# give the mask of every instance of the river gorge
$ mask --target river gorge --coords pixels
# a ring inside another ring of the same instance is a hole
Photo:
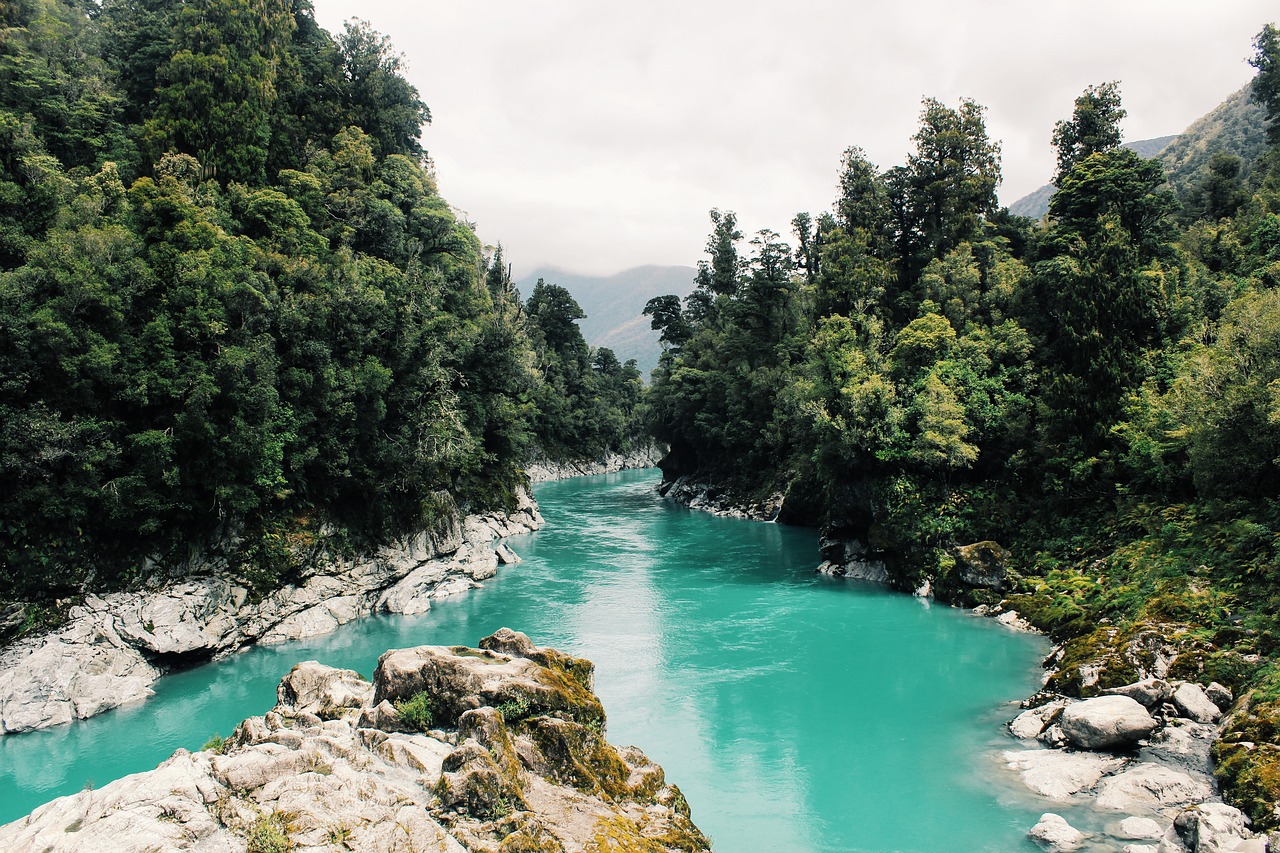
[[[547,527],[506,541],[525,561],[504,568],[481,588],[435,602],[425,615],[368,617],[311,640],[252,648],[229,658],[163,678],[150,700],[67,726],[0,738],[0,822],[14,820],[44,801],[154,766],[179,747],[197,749],[214,734],[228,735],[241,719],[270,709],[278,681],[298,661],[310,659],[368,674],[386,649],[428,644],[472,644],[504,625],[526,632],[538,643],[594,660],[611,742],[640,745],[684,791],[698,825],[723,853],[848,851],[1035,850],[1024,834],[1046,808],[1002,771],[994,751],[1011,744],[1001,724],[1017,713],[1016,701],[1037,688],[1044,641],[961,611],[814,572],[817,534],[811,530],[717,517],[679,507],[655,494],[656,471],[647,470],[545,483],[535,488]]]

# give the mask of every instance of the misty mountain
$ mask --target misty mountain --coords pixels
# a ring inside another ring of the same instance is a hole
[[[650,328],[650,319],[642,315],[643,307],[652,297],[673,293],[683,298],[693,290],[696,271],[694,267],[648,265],[630,269],[608,276],[588,276],[571,273],[551,267],[538,269],[515,282],[521,293],[527,298],[539,278],[566,288],[588,316],[578,323],[590,346],[611,348],[622,362],[634,358],[646,381],[650,371],[656,367],[661,349],[657,333]]]

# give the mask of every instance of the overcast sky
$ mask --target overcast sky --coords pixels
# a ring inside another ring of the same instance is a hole
[[[1069,116],[1074,98],[1088,85],[1118,79],[1128,113],[1124,128],[1127,141],[1177,133],[1250,80],[1251,39],[1278,11],[1264,0],[830,0],[655,0],[633,3],[569,0],[314,0],[318,21],[333,33],[355,16],[391,37],[434,118],[423,136],[445,197],[475,223],[484,242],[503,244],[519,275],[546,264],[581,273],[606,274],[641,264],[695,264],[701,255],[711,207],[734,210],[747,233],[767,226],[786,234],[793,213],[829,209],[841,150],[858,144],[881,169],[905,162],[926,95],[953,106],[967,96],[987,107],[987,132],[1003,144],[1004,205],[1048,182],[1055,160],[1049,141],[1054,121]]]

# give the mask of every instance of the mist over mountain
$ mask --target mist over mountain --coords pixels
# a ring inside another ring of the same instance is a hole
[[[630,269],[608,276],[589,276],[572,273],[552,267],[540,268],[515,282],[522,294],[530,293],[539,278],[566,288],[588,316],[578,324],[590,346],[611,348],[622,362],[634,358],[645,379],[657,365],[661,349],[657,332],[651,329],[649,318],[642,315],[644,305],[653,297],[673,293],[683,297],[692,291],[696,269],[689,266],[669,266],[648,265]]]

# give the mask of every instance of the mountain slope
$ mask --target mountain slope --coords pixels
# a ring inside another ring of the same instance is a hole
[[[1250,100],[1250,87],[1246,86],[1233,94],[1212,111],[1196,121],[1159,155],[1170,183],[1181,198],[1198,182],[1212,155],[1221,151],[1238,156],[1243,162],[1242,177],[1247,179],[1254,163],[1266,150],[1265,108]]]
[[[522,293],[530,293],[539,278],[567,288],[588,316],[578,323],[589,345],[610,347],[621,361],[635,358],[644,378],[657,365],[661,347],[658,336],[642,313],[645,304],[653,297],[668,294],[684,296],[691,292],[696,271],[693,267],[647,265],[626,270],[610,276],[588,276],[571,273],[552,267],[540,268],[516,282]]]

